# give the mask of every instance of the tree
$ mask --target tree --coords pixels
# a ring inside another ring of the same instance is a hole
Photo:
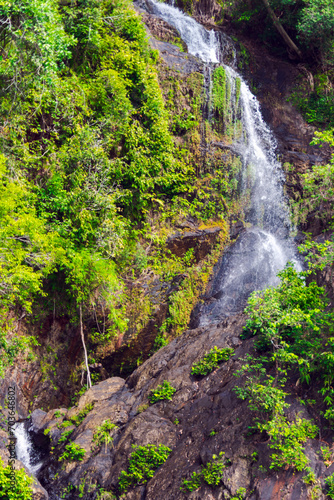
[[[317,49],[322,57],[326,60],[330,61],[334,50],[334,5],[332,0],[304,0],[305,7],[301,10],[298,23],[297,22],[298,37],[303,44],[308,48]]]
[[[36,78],[51,80],[61,66],[64,60],[71,56],[69,47],[74,44],[74,38],[66,34],[63,27],[56,0],[16,0],[12,2],[8,0],[0,0],[0,44],[2,55],[0,62],[0,75],[7,80],[11,78],[10,85],[16,87],[20,84],[20,72],[32,71]]]
[[[296,45],[290,37],[284,28],[273,10],[270,5],[269,0],[262,0],[268,12],[270,17],[272,20],[275,27],[287,45],[298,57],[300,60],[302,57],[302,53],[301,51]]]

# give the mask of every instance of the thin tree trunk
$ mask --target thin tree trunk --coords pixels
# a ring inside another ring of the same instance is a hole
[[[87,372],[87,385],[89,389],[92,386],[90,372],[88,363],[88,359],[87,352],[85,344],[83,329],[82,316],[82,307],[80,304],[79,308],[80,316],[80,330],[83,347],[84,349],[85,361]]]
[[[270,8],[269,0],[262,0],[268,11],[269,15],[271,18],[277,30],[280,34],[284,40],[285,42],[292,51],[296,53],[299,58],[302,59],[302,53],[300,50],[289,36],[281,24],[279,20],[271,7]]]

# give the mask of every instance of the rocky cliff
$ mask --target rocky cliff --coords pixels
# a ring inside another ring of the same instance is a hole
[[[332,467],[326,468],[319,452],[322,441],[331,443],[332,433],[326,429],[320,439],[309,440],[306,449],[306,454],[317,476],[316,487],[305,484],[302,472],[294,473],[290,469],[271,473],[267,437],[252,428],[252,415],[245,401],[241,403],[234,391],[236,384],[243,384],[234,375],[245,355],[253,350],[253,340],[240,340],[245,320],[242,313],[224,319],[212,326],[197,328],[200,307],[193,311],[190,329],[153,354],[152,349],[159,329],[168,316],[168,299],[182,280],[182,276],[167,286],[157,280],[151,289],[158,290],[154,315],[140,331],[117,340],[101,357],[98,370],[104,380],[87,391],[73,408],[68,409],[71,391],[68,380],[80,350],[75,330],[65,321],[51,320],[42,333],[54,346],[56,355],[63,360],[55,380],[60,389],[50,400],[47,383],[40,370],[24,366],[25,371],[16,368],[9,371],[2,392],[4,396],[8,384],[13,383],[19,388],[19,412],[21,417],[27,417],[29,407],[35,409],[26,425],[32,439],[47,456],[37,477],[51,499],[104,499],[120,497],[119,480],[122,471],[127,470],[133,446],[166,445],[171,451],[167,460],[146,484],[135,485],[121,496],[129,500],[186,499],[294,499],[325,498],[321,490],[325,478],[333,472]],[[303,69],[267,54],[263,48],[241,37],[239,41],[246,50],[238,59],[239,67],[252,86],[261,104],[264,117],[276,134],[281,161],[293,164],[295,168],[287,174],[287,193],[292,196],[299,188],[298,176],[310,166],[327,158],[329,152],[309,145],[314,129],[306,123],[288,100],[296,81]],[[184,110],[189,114],[194,113],[194,98],[200,96],[197,106],[205,109],[205,77],[203,63],[188,53],[176,30],[150,13],[142,11],[139,4],[138,9],[147,27],[152,47],[159,51],[159,77],[165,100],[172,101],[173,115],[180,117]],[[172,254],[182,258],[191,249],[197,262],[203,261],[217,244],[219,233],[226,231],[223,227],[200,228],[196,220],[189,220],[174,229],[166,244]],[[175,121],[179,142],[186,144],[199,166],[208,161],[213,172],[218,164],[232,154],[205,131],[203,117],[195,133],[189,134],[180,121]],[[223,451],[224,455],[222,480],[215,486],[202,480],[194,492],[180,489],[184,480],[190,480],[192,473],[200,471]],[[214,346],[233,349],[233,355],[207,376],[191,376],[192,365]],[[217,3],[204,0],[191,5],[191,13],[204,23],[212,23],[212,18],[219,19],[220,7]],[[300,415],[307,419],[312,417],[298,399],[304,395],[294,379],[291,385],[288,419]],[[166,380],[176,391],[170,401],[150,403],[149,394]],[[81,460],[60,460],[69,442],[68,437],[85,452]],[[96,442],[96,430],[108,419],[114,424],[109,442]],[[243,221],[230,220],[230,239],[236,238],[243,229]],[[210,280],[202,299],[208,303],[216,300],[210,295]],[[121,378],[123,365],[131,365],[128,379]],[[147,360],[133,372],[137,359],[142,355]],[[33,498],[47,498],[47,494],[40,489]],[[315,236],[321,232],[310,221],[306,229],[312,226]]]

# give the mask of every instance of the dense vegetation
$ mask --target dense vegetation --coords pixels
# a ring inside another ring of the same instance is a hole
[[[333,127],[334,95],[334,75],[333,71],[334,53],[334,6],[332,0],[251,0],[247,2],[235,0],[231,2],[219,2],[223,10],[223,16],[231,21],[238,31],[255,38],[277,55],[289,58],[299,65],[302,74],[297,84],[292,100],[300,109],[308,122],[321,127],[325,124]]]
[[[127,0],[78,0],[74,2],[51,0],[0,0],[0,143],[0,275],[0,377],[21,351],[39,344],[33,336],[17,334],[19,322],[25,317],[26,327],[53,317],[69,316],[73,323],[82,325],[85,320],[95,327],[86,328],[89,361],[95,362],[115,339],[132,330],[134,336],[151,319],[156,304],[145,291],[151,284],[151,276],[170,285],[177,281],[153,351],[186,329],[193,308],[206,285],[215,260],[228,238],[229,223],[244,215],[237,187],[241,160],[228,152],[203,155],[203,144],[223,137],[229,143],[231,123],[237,118],[240,80],[236,79],[236,110],[228,109],[230,91],[222,66],[213,72],[213,122],[202,123],[202,75],[188,79],[187,108],[180,109],[181,80],[161,66],[158,53],[150,47],[143,24]],[[334,265],[334,244],[332,238],[334,219],[334,155],[328,164],[315,166],[300,176],[302,195],[294,203],[295,224],[303,224],[311,217],[320,217],[327,237],[319,242],[307,237],[301,249],[309,263],[309,272],[299,273],[290,264],[280,274],[280,286],[250,296],[245,336],[255,336],[255,352],[246,358],[238,374],[244,381],[235,391],[255,413],[253,431],[268,434],[272,469],[292,467],[307,474],[305,481],[312,483],[314,475],[304,451],[306,441],[317,436],[319,425],[302,418],[288,419],[286,398],[299,386],[308,387],[311,380],[318,382],[306,404],[314,414],[314,403],[319,404],[322,424],[334,426],[334,366],[333,313],[324,288],[316,284],[314,275]],[[313,143],[333,145],[334,89],[333,85],[334,9],[331,0],[252,0],[223,3],[223,10],[238,29],[254,34],[282,56],[287,48],[290,56],[297,57],[274,28],[272,11],[298,48],[309,81],[299,86],[292,97],[308,121],[322,128],[316,135]],[[192,248],[179,258],[169,251],[165,242],[176,227],[181,228],[190,220],[199,228],[219,226],[221,231],[216,250],[199,264]],[[135,447],[126,470],[119,477],[119,492],[147,482],[172,451],[164,446]],[[203,484],[219,486],[223,470],[229,465],[222,453],[181,483],[182,491],[193,491]],[[192,366],[191,375],[206,376],[235,353],[231,348],[214,348]],[[84,461],[85,450],[68,440],[72,430],[63,431],[59,444],[65,443],[59,462]],[[115,424],[106,419],[94,432],[94,451],[112,445]],[[176,390],[166,380],[147,397],[151,403],[172,399]],[[16,498],[31,498],[30,481],[21,470]],[[1,493],[7,495],[9,470],[0,461]],[[92,408],[87,407],[61,426],[79,425]],[[245,498],[241,487],[234,498]],[[328,477],[328,491],[334,488]]]
[[[205,284],[208,270],[198,268],[190,252],[184,260],[170,256],[164,244],[173,224],[191,216],[201,223],[220,222],[226,233],[229,202],[237,193],[232,171],[222,169],[217,177],[213,179],[210,164],[200,172],[197,164],[201,95],[191,98],[191,110],[179,114],[174,103],[178,98],[177,81],[170,85],[168,106],[172,109],[169,115],[158,80],[158,54],[150,48],[143,24],[127,0],[84,0],[73,3],[44,0],[11,2],[4,0],[0,2],[1,32],[0,88],[1,150],[0,163],[1,319],[1,373],[28,341],[15,335],[15,323],[11,311],[16,308],[15,316],[42,321],[50,314],[54,316],[70,315],[72,322],[94,317],[96,327],[89,331],[89,340],[95,345],[104,345],[131,327],[136,331],[150,318],[153,306],[140,288],[133,289],[132,283],[150,269],[158,276],[171,281],[176,274],[190,273],[179,293],[188,296],[189,310],[172,309],[180,296],[172,300],[170,314],[173,319],[166,323],[165,331],[177,324],[178,333],[186,324],[198,293],[194,291],[194,276]],[[172,133],[185,136],[176,146]]]

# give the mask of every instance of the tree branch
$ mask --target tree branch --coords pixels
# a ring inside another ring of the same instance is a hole
[[[262,0],[269,14],[269,15],[273,22],[275,27],[282,37],[283,39],[290,49],[297,54],[298,58],[302,59],[302,53],[300,50],[289,36],[281,24],[279,20],[271,7],[269,3],[269,0]]]

